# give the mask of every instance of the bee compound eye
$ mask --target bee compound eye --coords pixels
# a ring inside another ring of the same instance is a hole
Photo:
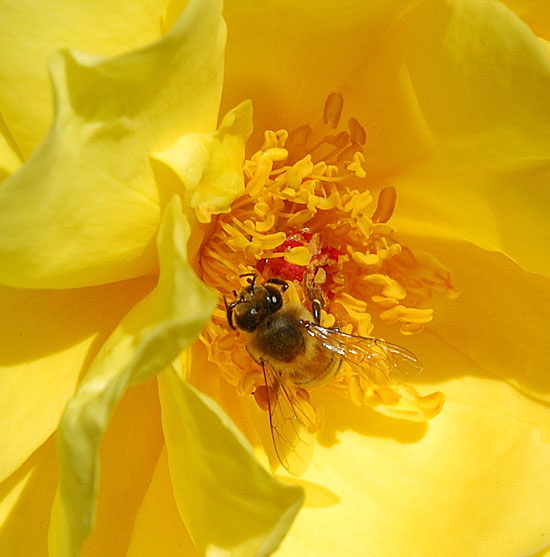
[[[282,305],[283,298],[281,292],[276,288],[269,285],[265,287],[267,295],[265,297],[265,301],[267,308],[268,313],[272,313],[278,310]]]
[[[282,296],[278,293],[271,296],[269,302],[271,312],[273,312],[281,308],[282,306]]]
[[[254,331],[257,327],[260,320],[261,313],[258,307],[254,305],[246,307],[246,310],[239,313],[236,317],[236,324],[238,328],[244,331],[250,332]]]

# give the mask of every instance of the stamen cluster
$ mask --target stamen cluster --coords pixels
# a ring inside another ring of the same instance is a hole
[[[343,331],[362,336],[373,336],[372,316],[376,315],[388,324],[399,323],[401,332],[407,334],[418,333],[433,317],[433,309],[421,307],[435,289],[451,291],[449,273],[431,259],[416,255],[396,240],[389,221],[396,205],[396,191],[392,188],[381,189],[375,205],[368,187],[369,180],[364,165],[365,131],[356,119],[349,119],[348,130],[337,132],[343,101],[340,95],[332,94],[327,100],[322,124],[313,129],[305,125],[289,133],[285,130],[265,132],[263,145],[244,164],[245,193],[233,203],[230,213],[218,215],[214,231],[202,252],[203,280],[222,294],[228,294],[241,285],[239,275],[256,271],[260,281],[275,277],[292,282],[289,297],[308,305],[305,283],[312,285],[323,303],[322,324],[327,327],[338,326]],[[225,378],[243,393],[251,393],[263,384],[262,374],[246,352],[243,343],[235,343],[235,333],[226,326],[224,309],[221,304],[203,335],[211,359],[218,364]],[[371,387],[366,387],[351,373],[341,373],[334,386],[340,390],[343,385],[354,402],[365,402],[365,396],[375,396]],[[401,397],[394,389],[384,390],[383,399]]]

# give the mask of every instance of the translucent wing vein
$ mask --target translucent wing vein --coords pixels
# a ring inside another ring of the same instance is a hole
[[[325,328],[310,322],[304,322],[304,327],[309,334],[322,343],[325,348],[337,353],[347,362],[361,372],[365,366],[372,366],[385,374],[397,371],[404,374],[415,373],[421,373],[423,369],[421,364],[413,353],[403,347],[374,338],[357,336],[345,333],[335,328]]]
[[[276,454],[283,467],[290,473],[296,476],[302,475],[307,469],[311,461],[315,439],[315,422],[312,416],[312,408],[304,397],[306,393],[291,383],[271,365],[265,361],[261,363],[268,392],[268,408],[271,433]]]

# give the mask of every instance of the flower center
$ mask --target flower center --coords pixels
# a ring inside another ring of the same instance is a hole
[[[331,94],[325,104],[322,123],[314,128],[304,125],[289,133],[285,130],[265,132],[263,145],[244,165],[245,193],[232,204],[230,213],[218,215],[213,233],[203,248],[201,263],[205,282],[225,296],[246,286],[241,275],[254,273],[256,285],[273,278],[286,281],[291,285],[283,296],[312,310],[311,302],[314,297],[321,302],[320,324],[325,327],[338,327],[342,332],[372,338],[374,314],[387,324],[398,324],[403,334],[417,334],[433,318],[433,309],[422,307],[436,289],[453,294],[449,272],[430,257],[415,254],[396,240],[390,221],[397,199],[395,188],[385,188],[379,191],[375,201],[369,189],[369,178],[364,167],[365,130],[355,118],[350,119],[345,130],[339,131],[343,100],[340,94]],[[436,414],[442,406],[442,393],[421,397],[410,387],[400,384],[388,373],[381,373],[365,364],[365,372],[360,374],[346,366],[326,384],[346,395],[356,404],[367,403],[388,413],[412,419],[426,419]],[[202,336],[211,360],[218,365],[222,374],[241,393],[256,394],[256,400],[264,408],[265,379],[259,366],[254,362],[227,322],[226,310],[221,303]]]

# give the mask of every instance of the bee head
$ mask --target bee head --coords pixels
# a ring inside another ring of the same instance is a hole
[[[279,288],[271,284],[255,285],[255,276],[249,281],[249,285],[242,290],[235,301],[230,304],[225,303],[226,307],[228,323],[233,329],[237,328],[247,332],[253,332],[263,320],[280,309],[283,304],[283,298],[282,291],[287,288]],[[280,285],[277,281],[275,284]]]

